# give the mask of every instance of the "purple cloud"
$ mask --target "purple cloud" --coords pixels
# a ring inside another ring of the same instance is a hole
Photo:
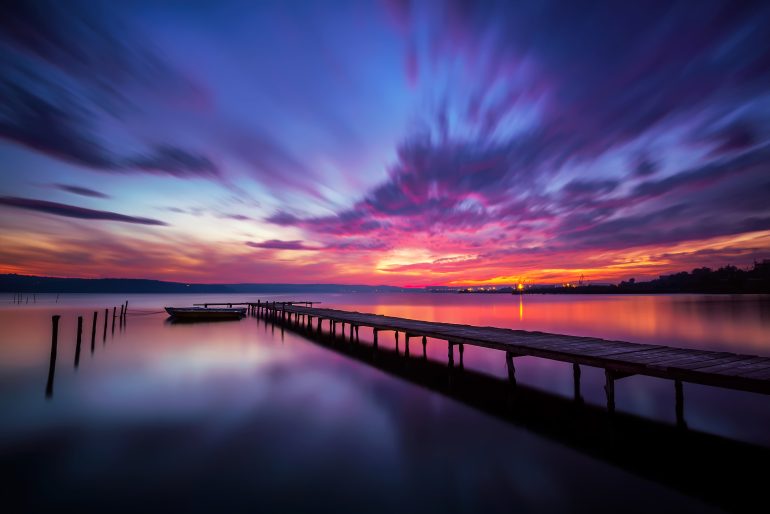
[[[296,240],[285,241],[281,240],[267,240],[260,242],[247,242],[246,245],[255,248],[263,249],[286,250],[317,250],[320,248],[308,247],[302,241]]]
[[[167,225],[165,222],[149,218],[129,216],[108,211],[96,210],[54,202],[25,198],[4,196],[0,198],[0,205],[65,217],[90,220],[104,220],[146,225],[163,226]]]
[[[66,184],[54,184],[54,187],[63,191],[82,196],[106,199],[110,198],[110,196],[104,193],[91,189],[79,186]]]
[[[143,107],[137,99],[125,95],[125,89],[134,87],[149,93],[170,88],[178,98],[196,89],[185,77],[158,56],[157,52],[138,43],[127,28],[117,23],[100,8],[91,3],[65,6],[59,2],[44,0],[33,5],[23,2],[14,2],[4,11],[0,27],[0,47],[5,57],[0,62],[0,101],[4,108],[0,124],[1,137],[61,160],[97,170],[126,173],[134,170],[176,176],[216,176],[220,172],[208,157],[169,143],[158,143],[141,152],[127,151],[109,147],[105,138],[96,135],[104,124],[136,112]]]

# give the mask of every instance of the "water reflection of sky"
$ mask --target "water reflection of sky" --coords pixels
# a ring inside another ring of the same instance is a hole
[[[704,507],[698,502],[479,412],[317,345],[290,331],[283,332],[252,318],[233,323],[169,325],[157,310],[158,302],[178,302],[179,298],[130,298],[131,312],[125,328],[120,326],[103,341],[98,329],[94,353],[90,354],[90,304],[78,301],[0,308],[0,405],[3,460],[13,465],[54,478],[43,489],[43,498],[62,498],[74,505],[86,484],[97,484],[106,491],[119,489],[119,480],[138,480],[154,499],[162,483],[168,495],[204,484],[234,496],[225,501],[234,508],[246,503],[289,507],[358,508],[377,506],[383,511],[423,505],[458,510],[556,509],[587,511],[608,486],[624,492],[640,509],[663,497],[687,510]],[[569,299],[425,295],[380,298],[354,295],[322,297],[328,305],[411,317],[546,330],[635,339],[680,337],[681,325],[724,323],[723,331],[711,332],[702,326],[692,328],[695,334],[709,332],[709,345],[748,351],[764,342],[758,334],[767,334],[766,307],[749,302],[715,308],[692,299],[657,297],[590,299],[578,307]],[[766,397],[686,385],[686,413],[689,426],[767,444],[768,403]],[[632,376],[617,383],[617,408],[669,423],[673,418],[673,386],[667,381]],[[570,397],[572,380],[568,365],[523,357],[517,365],[520,382]],[[49,400],[43,394],[50,350],[50,313],[62,313],[54,393]],[[465,366],[501,376],[506,372],[500,352],[466,348]],[[602,372],[586,368],[583,373],[583,395],[590,404],[603,404]],[[82,355],[78,370],[73,365],[76,315],[85,315]],[[427,351],[431,360],[446,361],[446,346],[430,340]],[[620,497],[594,509],[627,505]],[[396,347],[383,333],[382,348]],[[293,496],[298,485],[306,492],[302,498]],[[98,298],[109,305],[122,299]],[[628,328],[625,319],[638,320]]]

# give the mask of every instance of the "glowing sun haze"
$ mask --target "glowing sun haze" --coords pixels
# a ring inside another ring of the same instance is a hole
[[[496,2],[322,1],[314,2],[146,1],[14,1],[4,6],[0,24],[0,272],[81,277],[135,277],[197,282],[321,282],[410,285],[557,282],[579,278],[600,281],[648,277],[698,266],[745,265],[770,253],[770,3],[718,1]]]

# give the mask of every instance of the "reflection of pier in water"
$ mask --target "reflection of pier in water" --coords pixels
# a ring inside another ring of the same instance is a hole
[[[706,501],[731,510],[749,510],[764,501],[765,473],[754,471],[763,469],[770,456],[770,449],[759,445],[738,441],[685,428],[681,410],[681,388],[677,387],[677,426],[584,403],[580,395],[579,382],[579,366],[575,364],[575,397],[571,399],[495,377],[473,370],[440,363],[427,358],[424,344],[422,355],[410,355],[408,343],[401,354],[397,337],[395,350],[360,342],[357,330],[351,331],[348,336],[335,330],[326,333],[306,322],[284,319],[262,310],[265,327],[288,329],[323,347],[433,391],[596,458]]]

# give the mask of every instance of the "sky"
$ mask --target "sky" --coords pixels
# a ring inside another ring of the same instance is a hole
[[[638,280],[702,266],[748,266],[770,254],[770,3],[742,1],[406,1],[25,1],[4,2],[0,19],[0,273],[79,277],[129,277],[194,282],[346,283],[415,286],[570,282],[613,282],[633,277]]]

